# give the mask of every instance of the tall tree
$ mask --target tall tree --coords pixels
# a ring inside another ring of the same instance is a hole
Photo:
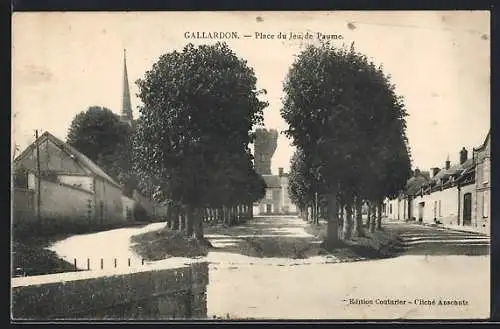
[[[85,112],[81,112],[75,116],[71,123],[67,137],[67,143],[74,147],[102,167],[105,172],[123,184],[130,183],[131,167],[131,140],[133,132],[131,127],[127,124],[121,121],[119,117],[110,110],[103,107],[93,106],[88,108]]]
[[[404,129],[395,129],[395,126],[404,127],[404,110],[387,78],[363,55],[357,52],[352,44],[350,49],[333,47],[328,44],[324,44],[318,47],[310,46],[300,53],[289,71],[284,87],[285,95],[284,104],[281,114],[290,127],[286,132],[293,140],[294,145],[303,150],[316,179],[327,190],[328,212],[328,223],[327,246],[332,247],[336,245],[339,239],[338,233],[337,200],[341,200],[345,206],[346,216],[343,222],[343,238],[350,238],[353,226],[358,229],[362,226],[353,224],[353,210],[356,206],[355,201],[365,196],[367,186],[382,193],[388,193],[384,187],[375,187],[367,182],[379,183],[377,179],[370,180],[372,175],[379,175],[406,180],[405,169],[386,174],[389,169],[386,165],[394,155],[389,150],[398,150],[402,155],[406,149]],[[380,147],[384,148],[386,156],[377,155],[375,150]],[[384,168],[382,173],[373,169],[378,167]],[[382,183],[389,185],[388,179]]]
[[[181,52],[176,51],[162,55],[142,79],[138,80],[139,96],[143,103],[134,141],[134,152],[135,166],[142,176],[155,178],[157,192],[186,207],[188,220],[186,234],[198,238],[203,236],[200,210],[206,207],[210,200],[209,196],[216,187],[213,178],[214,174],[224,169],[218,160],[232,154],[244,154],[253,138],[252,128],[263,121],[263,110],[268,104],[259,100],[255,74],[245,61],[237,57],[225,43],[218,43],[214,45],[202,45],[198,47],[188,43]]]

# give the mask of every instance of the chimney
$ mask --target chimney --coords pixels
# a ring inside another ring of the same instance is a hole
[[[437,167],[433,167],[432,169],[431,167],[432,177],[435,177],[438,173],[440,170],[441,169]]]
[[[466,160],[467,162],[468,156],[468,152],[465,148],[464,146],[460,152],[460,164],[463,164]]]
[[[283,169],[281,166],[280,168],[278,168],[280,178],[282,175],[283,177],[283,172],[284,174]]]
[[[445,168],[446,170],[450,169],[450,164],[449,155],[448,155],[446,160],[445,163]]]

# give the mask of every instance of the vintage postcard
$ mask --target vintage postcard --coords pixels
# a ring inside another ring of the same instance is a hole
[[[177,319],[237,320],[244,319],[269,320],[387,320],[490,319],[490,12],[486,11],[390,11],[264,12],[14,12],[12,19],[12,164],[11,320],[164,320]]]

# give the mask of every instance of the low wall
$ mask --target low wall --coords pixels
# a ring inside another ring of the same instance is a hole
[[[65,319],[70,320],[100,320],[107,319],[130,320],[140,319],[144,320],[179,319],[202,319],[207,317],[206,292],[206,287],[208,283],[208,263],[196,263],[187,267],[175,269],[157,270],[105,277],[16,287],[12,287],[12,317],[16,320],[26,319],[31,320]]]
[[[93,201],[94,197],[92,193],[83,189],[57,182],[42,180],[41,183],[41,216],[45,218],[60,219],[71,219],[74,221],[80,221],[87,222],[90,220],[91,212],[93,208]]]
[[[12,195],[12,201],[13,217],[18,221],[25,222],[29,222],[35,219],[34,203],[35,201],[34,191],[26,189],[20,188],[14,188]]]

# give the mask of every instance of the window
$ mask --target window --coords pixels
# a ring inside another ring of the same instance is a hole
[[[271,189],[267,189],[266,192],[266,199],[272,199],[273,194]]]
[[[484,191],[483,193],[483,197],[482,214],[483,218],[485,218],[489,217],[489,191]]]
[[[441,200],[439,200],[438,207],[438,213],[439,217],[442,217],[442,215],[441,208],[442,210],[441,205]]]
[[[390,204],[389,207],[389,213],[392,214],[392,204]]]
[[[272,195],[272,199],[275,200],[279,200],[281,196],[280,194],[280,190],[274,190]]]
[[[485,158],[483,162],[483,184],[487,184],[489,180],[490,167],[490,163],[488,158]]]

